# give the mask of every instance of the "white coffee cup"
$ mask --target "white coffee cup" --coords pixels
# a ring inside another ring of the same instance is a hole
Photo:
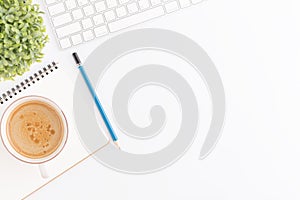
[[[4,146],[11,155],[17,159],[23,162],[35,165],[38,165],[40,173],[43,178],[47,178],[48,176],[47,172],[44,165],[47,162],[55,158],[63,149],[67,141],[68,135],[68,126],[66,118],[63,112],[59,107],[59,106],[49,99],[44,97],[38,96],[27,96],[18,99],[8,106],[3,115],[1,119],[1,124],[0,122],[1,130],[0,128],[1,134],[1,138],[4,145]],[[35,101],[33,100],[42,102],[47,104],[56,111],[59,115],[63,124],[63,129],[64,131],[62,140],[58,148],[52,153],[51,154],[41,158],[30,158],[23,155],[17,152],[12,146],[9,139],[9,135],[6,132],[7,121],[8,121],[10,115],[15,109],[15,108],[24,103],[30,101]]]

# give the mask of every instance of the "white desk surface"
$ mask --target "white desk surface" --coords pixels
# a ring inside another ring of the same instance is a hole
[[[116,172],[105,167],[91,158],[79,165],[31,196],[29,199],[138,199],[150,200],[155,199],[204,199],[208,200],[219,199],[237,200],[242,199],[300,199],[300,162],[299,158],[300,150],[300,128],[299,124],[300,114],[300,67],[300,38],[299,11],[300,3],[296,0],[279,1],[263,0],[242,1],[236,0],[211,0],[202,4],[134,27],[133,29],[151,27],[170,29],[185,34],[194,40],[204,48],[215,63],[223,80],[227,99],[227,108],[226,119],[223,135],[212,154],[204,160],[198,160],[199,152],[203,138],[197,138],[193,145],[183,158],[170,167],[157,173],[146,175],[129,175]],[[78,47],[62,51],[58,49],[53,36],[48,28],[51,40],[45,51],[44,63],[54,60],[59,61],[71,80],[75,80],[78,73],[75,69],[71,55],[73,51],[79,52],[83,60],[98,45],[112,35]],[[10,199],[6,195],[0,199]]]

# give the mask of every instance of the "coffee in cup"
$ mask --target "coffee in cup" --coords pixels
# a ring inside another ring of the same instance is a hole
[[[63,120],[57,110],[51,105],[43,101],[37,100],[30,100],[22,103],[13,109],[8,117],[6,124],[6,132],[9,143],[13,147],[15,151],[24,156],[33,159],[37,159],[49,156],[57,150],[61,144],[63,140],[64,132],[64,127]]]

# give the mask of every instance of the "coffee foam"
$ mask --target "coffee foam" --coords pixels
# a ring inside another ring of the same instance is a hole
[[[8,119],[6,126],[6,133],[10,143],[13,148],[20,154],[26,157],[33,159],[37,159],[46,157],[50,155],[56,151],[62,142],[64,134],[64,127],[62,119],[59,113],[50,105],[44,102],[36,100],[33,100],[23,103],[15,108],[11,113]]]

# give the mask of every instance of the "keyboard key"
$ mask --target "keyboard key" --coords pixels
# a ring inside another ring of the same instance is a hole
[[[98,27],[94,29],[95,35],[97,37],[98,37],[108,34],[108,31],[106,26],[100,26],[102,27]]]
[[[134,2],[132,3],[127,5],[127,8],[129,13],[133,13],[138,12],[138,8],[136,3]]]
[[[104,14],[106,21],[109,21],[107,22],[114,20],[116,17],[114,11],[110,10],[112,11],[109,11]]]
[[[197,4],[203,2],[205,0],[191,0],[193,4]]]
[[[66,6],[68,10],[74,9],[76,7],[76,3],[75,0],[69,0],[65,1]]]
[[[83,14],[81,10],[82,9],[78,9],[73,11],[72,12],[73,17],[75,20],[83,18]]]
[[[74,22],[76,23],[69,24],[63,27],[56,29],[56,31],[58,38],[61,38],[72,34],[80,31],[81,29],[80,23],[78,22]]]
[[[71,42],[70,42],[69,38],[65,38],[65,39],[60,40],[60,44],[62,48],[67,48],[71,46]]]
[[[112,8],[117,6],[117,0],[106,0],[107,6],[108,8]]]
[[[122,17],[127,15],[127,11],[125,7],[123,6],[118,8],[117,7],[116,12],[118,17]]]
[[[92,31],[90,30],[88,31],[83,32],[83,37],[85,41],[88,41],[93,39],[94,37],[94,35]]]
[[[160,5],[161,4],[161,0],[150,0],[152,5],[153,6]]]
[[[94,10],[92,6],[90,5],[83,8],[83,9],[86,16],[90,16],[90,15],[94,14]]]
[[[179,5],[180,3],[181,8],[189,7],[191,4],[190,0],[179,0]]]
[[[142,10],[146,9],[150,7],[149,1],[147,0],[140,0],[139,2],[138,0],[139,6]]]
[[[125,4],[131,0],[119,0],[120,4]]]
[[[78,34],[71,37],[71,38],[73,45],[75,45],[79,44],[83,42],[82,38],[80,34]]]
[[[93,24],[90,18],[86,18],[88,19],[85,19],[81,21],[83,29],[87,29],[93,26]]]
[[[63,3],[61,3],[51,6],[48,7],[49,13],[51,16],[59,14],[65,11],[65,8]]]
[[[65,13],[65,14],[55,17],[52,19],[53,23],[54,26],[58,26],[68,23],[72,21],[71,15],[69,13]]]
[[[88,0],[77,0],[79,6],[82,6],[88,4]]]
[[[56,3],[56,0],[46,0],[46,4],[47,4],[50,5],[48,4]]]
[[[113,32],[126,28],[133,25],[138,24],[145,21],[161,16],[165,14],[163,9],[162,6],[161,6],[154,8],[135,15],[130,16],[119,20],[108,24],[110,31]]]
[[[106,8],[105,2],[103,1],[95,3],[95,7],[97,12],[100,12],[105,10]]]
[[[167,12],[170,13],[175,11],[179,9],[179,7],[176,1],[172,1],[174,2],[167,3],[165,6]]]
[[[104,19],[102,14],[100,14],[95,16],[94,15],[93,20],[96,26],[104,23]]]

